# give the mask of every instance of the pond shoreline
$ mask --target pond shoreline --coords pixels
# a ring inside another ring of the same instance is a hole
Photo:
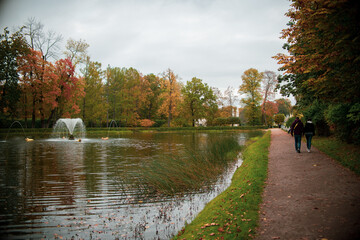
[[[144,127],[118,127],[90,128],[86,128],[86,134],[93,135],[103,134],[101,135],[139,132],[198,132],[221,131],[244,131],[261,130],[265,130],[269,127],[261,126],[217,126],[215,127],[152,127],[148,128]],[[48,137],[53,133],[53,128],[17,128],[13,127],[11,128],[0,128],[0,139],[4,139],[8,136],[21,136],[25,134],[30,136],[35,135],[43,137]]]
[[[268,155],[271,137],[271,132],[269,131],[261,137],[251,140],[242,154],[243,162],[240,168],[238,168],[233,177],[231,185],[222,193],[205,206],[205,207],[193,221],[179,232],[173,239],[197,239],[202,238],[206,239],[210,238],[219,239],[223,237],[225,239],[251,239],[255,236],[255,231],[259,221],[259,206],[262,200],[262,194],[267,174]]]

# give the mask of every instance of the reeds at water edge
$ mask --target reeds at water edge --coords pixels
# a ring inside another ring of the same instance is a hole
[[[202,151],[187,150],[184,156],[174,156],[167,158],[159,159],[146,164],[141,168],[139,176],[140,185],[143,185],[141,189],[162,194],[171,195],[187,192],[199,191],[212,185],[221,175],[225,171],[229,164],[235,160],[241,148],[236,138],[232,137],[227,137],[210,142]]]

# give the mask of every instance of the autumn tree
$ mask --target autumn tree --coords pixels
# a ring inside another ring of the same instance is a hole
[[[55,100],[59,90],[57,83],[57,79],[58,77],[55,73],[55,68],[53,64],[43,59],[43,56],[41,52],[30,49],[30,53],[26,55],[19,58],[19,67],[20,79],[24,94],[26,94],[26,96],[30,96],[31,99],[26,99],[31,102],[32,120],[32,127],[35,128],[35,121],[38,114],[40,116],[41,122],[42,127],[45,127],[45,119],[48,112],[50,112],[50,108],[55,107]]]
[[[263,115],[265,119],[267,119],[266,123],[267,125],[271,125],[272,124],[274,119],[274,115],[278,113],[278,106],[276,102],[268,101],[261,105],[261,108],[265,111],[261,113]]]
[[[140,114],[144,107],[148,103],[148,99],[147,97],[151,91],[150,84],[148,81],[146,81],[140,72],[133,68],[125,69],[127,68],[114,68],[108,67],[106,73],[106,85],[105,90],[106,98],[108,102],[109,106],[108,117],[114,119],[121,120],[124,124],[133,126],[137,125],[140,118]]]
[[[250,125],[254,125],[259,124],[260,117],[261,113],[260,108],[261,95],[260,93],[261,81],[263,78],[263,74],[259,72],[255,68],[251,68],[246,70],[242,76],[243,83],[241,84],[239,89],[239,93],[246,96],[246,98],[243,98],[241,101],[244,105],[245,114]]]
[[[76,66],[80,63],[86,63],[88,60],[88,56],[87,49],[89,48],[89,44],[84,40],[81,39],[77,41],[71,38],[69,39],[68,40],[66,46],[65,56],[71,60],[74,66]]]
[[[193,127],[195,126],[195,122],[198,120],[206,117],[206,112],[215,108],[217,108],[215,95],[212,90],[207,84],[202,82],[202,80],[195,77],[193,77],[191,81],[188,81],[182,90],[184,101],[185,111],[190,113],[190,117]]]
[[[170,127],[173,117],[177,115],[178,114],[176,106],[180,101],[181,91],[181,87],[178,82],[178,76],[174,74],[174,72],[170,69],[168,69],[162,73],[162,80],[161,84],[162,88],[162,93],[160,94],[160,98],[162,102],[159,109],[159,113],[164,115],[167,116],[167,123],[168,127]]]
[[[83,78],[78,77],[75,71],[75,67],[70,59],[66,58],[67,59],[61,59],[55,62],[55,73],[58,77],[57,86],[59,89],[58,94],[56,97],[56,108],[53,109],[52,113],[56,113],[54,121],[61,117],[68,117],[77,116],[80,112],[80,107],[81,101],[85,94],[84,89],[84,83]],[[54,115],[50,115],[49,122],[52,120]]]
[[[0,35],[0,101],[0,113],[8,115],[13,119],[17,114],[17,105],[19,101],[21,92],[20,87],[18,83],[19,79],[18,71],[18,65],[17,58],[27,54],[28,49],[27,44],[20,30],[10,35],[10,31],[5,27],[4,33]]]
[[[284,49],[288,50],[289,54],[279,54],[275,57],[281,66],[280,70],[284,72],[279,79],[281,86],[281,93],[285,95],[293,94],[297,98],[298,106],[308,116],[312,113],[318,116],[321,111],[322,119],[318,121],[323,123],[326,112],[338,111],[343,118],[336,123],[332,122],[333,125],[347,126],[346,130],[337,131],[335,126],[334,130],[343,136],[344,131],[350,134],[341,138],[360,142],[360,120],[354,121],[350,119],[360,119],[360,114],[357,110],[360,103],[360,85],[357,81],[360,77],[360,27],[358,19],[360,6],[359,1],[349,0],[333,1],[329,0],[317,1],[308,1],[292,0],[292,6],[286,14],[290,19],[288,26],[282,33],[282,38],[287,39]],[[348,109],[346,114],[340,109]],[[322,105],[322,109],[317,108]],[[313,112],[315,108],[319,109]]]
[[[213,92],[217,100],[217,104],[219,108],[220,108],[226,105],[225,100],[225,98],[223,94],[220,89],[216,88],[217,87],[212,87]]]
[[[358,1],[351,0],[331,1],[333,0],[313,1],[308,1],[292,0],[292,8],[285,14],[290,18],[289,27],[282,32],[282,38],[287,39],[287,43],[284,47],[289,51],[289,55],[283,54],[279,54],[275,57],[281,66],[281,70],[285,71],[285,75],[279,80],[284,84],[282,88],[285,93],[294,93],[294,95],[310,93],[322,99],[332,102],[336,101],[341,102],[357,101],[360,97],[360,86],[357,81],[360,77],[359,59],[360,51],[360,26],[358,20],[360,5]]]
[[[264,72],[263,73],[263,77],[262,81],[263,85],[263,94],[262,113],[263,120],[265,125],[268,125],[267,120],[267,108],[266,108],[268,104],[266,104],[274,94],[274,90],[277,82],[277,80],[275,72],[271,71],[266,71]]]
[[[137,71],[137,70],[133,68],[128,68],[125,73],[125,84],[122,90],[124,92],[122,102],[123,106],[122,117],[127,124],[136,126],[140,117],[140,112],[141,110],[147,102],[147,96],[151,91],[149,82],[145,81],[141,73]]]
[[[226,102],[229,107],[230,111],[230,117],[233,117],[236,112],[236,108],[237,109],[235,106],[238,101],[238,95],[237,97],[234,93],[234,88],[229,86],[228,87],[224,93],[224,97]]]
[[[223,118],[231,116],[232,108],[227,106],[226,98],[221,90],[215,87],[212,87],[212,90],[214,95],[216,99],[216,103],[218,107],[217,111],[215,112],[214,117],[219,118],[219,117]]]

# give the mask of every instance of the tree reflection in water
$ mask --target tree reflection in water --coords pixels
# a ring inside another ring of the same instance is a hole
[[[140,170],[141,166],[154,160],[184,154],[186,149],[200,150],[211,140],[231,135],[243,144],[249,133],[225,133],[140,133],[126,135],[104,141],[100,139],[90,138],[77,142],[60,139],[45,139],[26,142],[21,138],[15,138],[0,142],[0,211],[0,235],[10,239],[47,238],[60,238],[141,239],[168,239],[175,234],[188,222],[192,220],[205,204],[221,192],[229,185],[232,174],[240,162],[233,163],[222,179],[214,183],[212,187],[179,192],[175,192],[171,195],[160,194],[155,191],[145,191],[146,184],[139,184]]]

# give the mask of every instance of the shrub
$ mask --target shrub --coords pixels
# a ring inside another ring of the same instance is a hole
[[[285,115],[283,114],[276,114],[274,118],[274,120],[276,124],[279,124],[283,123],[285,119]]]
[[[139,121],[140,126],[143,127],[152,127],[155,123],[155,122],[149,119],[143,119]]]

